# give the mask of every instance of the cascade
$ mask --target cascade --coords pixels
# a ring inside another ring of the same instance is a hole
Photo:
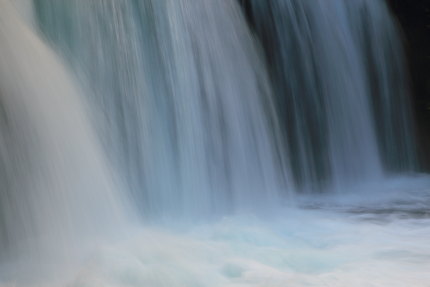
[[[408,93],[402,49],[396,26],[384,1],[365,0],[353,1],[329,0],[325,1],[275,0],[265,1],[251,0],[245,2],[250,21],[265,47],[267,60],[269,64],[271,77],[276,93],[278,110],[284,123],[293,169],[297,182],[306,189],[343,189],[362,181],[379,180],[388,172],[410,171],[417,167],[414,152],[414,139],[408,100]]]
[[[40,27],[57,48],[65,52],[75,69],[88,76],[87,84],[94,92],[94,106],[103,114],[98,126],[112,160],[121,170],[139,207],[146,216],[161,218],[169,215],[191,217],[206,217],[239,209],[262,208],[272,206],[281,194],[286,195],[291,185],[286,157],[282,155],[279,128],[264,64],[236,1],[231,0],[201,1],[192,0],[134,1],[127,0],[93,1],[89,4],[84,0],[62,1],[43,0],[34,3]]]
[[[383,0],[0,0],[0,287],[8,286],[179,286],[427,286],[430,264],[429,177],[416,175],[417,161],[402,44],[396,24]]]
[[[75,249],[84,244],[88,240],[106,237],[124,223],[123,197],[117,191],[114,177],[99,147],[99,143],[87,118],[85,103],[80,99],[79,90],[57,55],[49,49],[21,19],[16,10],[8,0],[0,0],[0,8],[0,151],[0,179],[1,183],[0,200],[0,264],[3,259],[32,258],[45,258],[60,253],[66,256],[74,256]]]

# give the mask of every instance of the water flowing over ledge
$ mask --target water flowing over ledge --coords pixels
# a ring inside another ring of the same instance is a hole
[[[288,286],[361,286],[370,282],[376,286],[425,286],[430,255],[425,243],[429,238],[429,179],[414,174],[417,164],[401,45],[395,25],[383,0],[344,1],[340,0],[310,1],[300,0],[247,0],[247,19],[236,0],[13,0],[0,0],[0,285],[37,286]]]

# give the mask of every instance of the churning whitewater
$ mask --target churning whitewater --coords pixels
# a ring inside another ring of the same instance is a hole
[[[0,0],[0,286],[313,286],[425,286],[429,281],[430,251],[426,244],[430,238],[430,181],[427,176],[414,174],[418,166],[409,102],[407,78],[399,32],[384,0],[49,0]]]

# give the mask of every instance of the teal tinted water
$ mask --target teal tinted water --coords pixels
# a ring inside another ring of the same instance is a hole
[[[295,31],[294,37],[282,36],[278,48],[284,52],[299,43],[299,55],[287,53],[279,64],[286,69],[284,81],[293,86],[281,92],[293,97],[292,105],[279,103],[278,79],[265,61],[261,45],[247,24],[237,2],[232,0],[88,1],[20,1],[0,0],[0,181],[0,281],[5,286],[282,286],[290,284],[294,286],[426,286],[428,264],[428,179],[404,179],[399,175],[387,176],[394,171],[410,171],[414,158],[408,154],[412,136],[407,128],[407,105],[397,101],[392,91],[403,88],[397,60],[401,60],[396,30],[382,1],[358,1],[351,4],[332,0],[309,5],[293,1],[278,1],[291,4],[276,11],[295,15],[285,27],[282,21],[275,25],[279,31],[306,19],[312,31]],[[322,97],[324,101],[321,122],[311,116]],[[318,148],[312,148],[315,130],[322,134]],[[327,195],[310,194],[306,197],[299,194],[316,189]],[[290,122],[281,116],[283,108],[290,111]],[[134,220],[135,210],[140,211],[139,224]],[[358,15],[349,5],[363,8]],[[303,82],[311,90],[302,93]],[[17,11],[11,3],[19,4]]]

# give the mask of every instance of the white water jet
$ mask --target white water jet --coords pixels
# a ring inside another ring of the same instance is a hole
[[[124,213],[122,196],[117,194],[116,183],[85,114],[86,108],[81,101],[78,90],[59,58],[26,26],[9,0],[0,0],[0,7],[0,168],[0,177],[2,188],[0,194],[0,277],[9,276],[3,271],[21,272],[20,267],[26,265],[35,275],[47,265],[60,266],[63,262],[73,260],[78,257],[81,249],[93,240],[103,240],[122,230]],[[21,279],[26,276],[17,274]]]

